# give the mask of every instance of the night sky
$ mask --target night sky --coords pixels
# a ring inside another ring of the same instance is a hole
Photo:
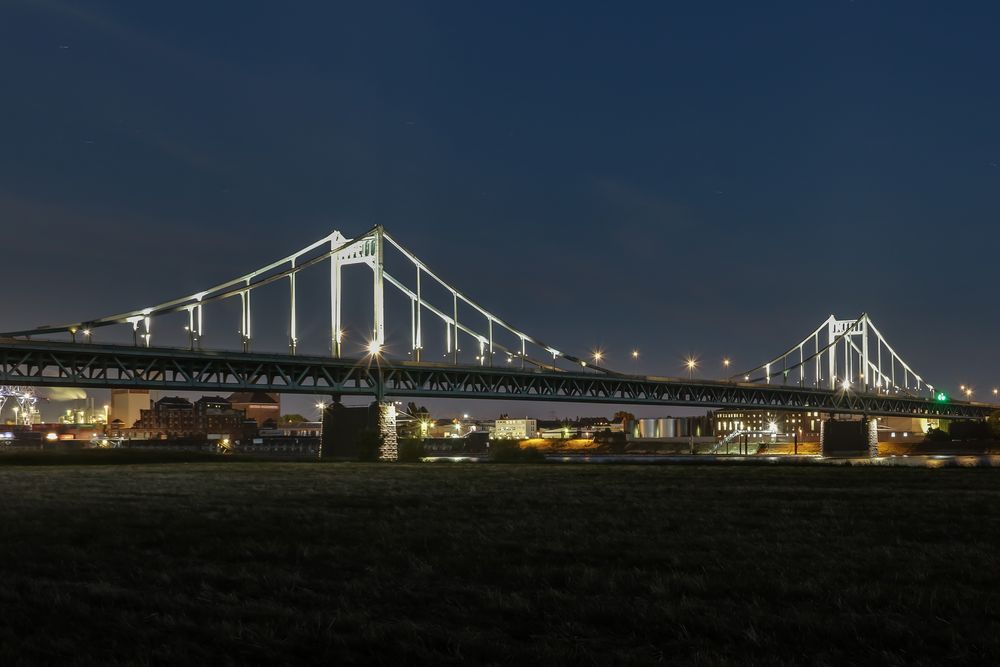
[[[846,319],[867,311],[906,360],[928,380],[958,395],[958,383],[971,384],[984,401],[1000,381],[996,289],[1000,210],[1000,5],[988,2],[882,2],[416,3],[164,3],[0,0],[0,217],[4,273],[1,330],[82,320],[164,301],[244,272],[339,229],[350,237],[378,223],[477,301],[558,348],[579,354],[601,346],[611,368],[681,376],[684,356],[698,355],[704,376],[721,377],[724,355],[740,370],[783,352],[832,313]],[[524,407],[537,416],[588,414],[598,409],[557,404]],[[328,306],[319,298],[309,332],[321,339]],[[453,409],[493,416],[498,405],[468,402]],[[390,326],[410,326],[406,313]]]

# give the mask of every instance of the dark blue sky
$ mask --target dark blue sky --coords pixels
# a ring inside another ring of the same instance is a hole
[[[349,235],[379,223],[479,302],[563,350],[607,349],[609,366],[630,369],[629,349],[641,349],[644,372],[676,376],[684,355],[698,354],[708,375],[722,375],[717,361],[729,355],[737,367],[751,366],[786,349],[833,312],[846,319],[867,310],[908,362],[937,385],[973,384],[982,399],[1000,382],[995,301],[1000,210],[1000,9],[994,2],[824,2],[477,3],[161,3],[5,0],[0,8],[0,214],[7,276],[0,330],[87,318],[142,306],[203,287],[300,247],[336,228]]]

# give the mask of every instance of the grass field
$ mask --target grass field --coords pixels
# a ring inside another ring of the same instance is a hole
[[[1000,644],[1000,471],[985,469],[555,465],[419,465],[176,462],[145,465],[0,466],[0,664],[368,663],[677,664],[885,664],[998,663]]]

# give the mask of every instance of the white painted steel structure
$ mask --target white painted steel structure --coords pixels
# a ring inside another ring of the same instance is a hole
[[[784,353],[763,364],[731,378],[770,384],[776,379],[780,384],[848,389],[855,387],[867,391],[916,395],[926,390],[934,398],[934,389],[899,356],[872,321],[866,312],[854,320],[843,320],[831,315],[814,331]]]
[[[9,399],[17,400],[18,406],[15,421],[20,425],[30,426],[33,422],[37,409],[36,407],[38,399],[32,387],[4,385],[0,387],[0,413]]]
[[[545,371],[570,371],[614,377],[627,377],[542,342],[471,300],[388,234],[380,225],[350,240],[337,230],[288,256],[204,290],[152,306],[83,322],[4,333],[0,337],[44,337],[50,334],[69,333],[74,343],[93,343],[94,329],[122,324],[131,328],[134,347],[153,348],[153,321],[160,315],[182,312],[187,314],[185,327],[191,351],[201,351],[206,330],[206,304],[239,297],[240,308],[239,328],[242,351],[249,354],[254,339],[252,297],[255,290],[287,280],[288,353],[294,357],[299,351],[299,273],[312,267],[329,264],[329,354],[336,359],[344,357],[344,301],[342,271],[345,266],[363,265],[372,270],[371,290],[372,320],[364,336],[369,360],[386,352],[386,294],[391,290],[409,303],[409,356],[412,361],[426,363],[422,357],[429,331],[442,332],[445,355],[458,368],[462,343],[472,341],[477,366],[494,366],[495,357],[504,361],[498,367],[524,370],[527,365]],[[850,321],[831,316],[797,344],[766,363],[730,378],[736,382],[789,385],[836,391],[851,390],[885,396],[893,395],[916,396],[925,390],[934,399],[934,389],[900,357],[866,313]],[[386,268],[387,251],[402,268],[397,276]],[[467,312],[460,320],[460,307]]]
[[[134,345],[153,348],[152,324],[155,317],[169,313],[188,312],[186,329],[192,350],[201,349],[205,330],[205,304],[238,297],[240,304],[239,330],[244,353],[250,351],[253,338],[251,296],[255,290],[278,281],[288,280],[288,351],[294,356],[298,347],[298,310],[297,273],[323,262],[329,262],[330,324],[330,351],[335,358],[342,358],[345,332],[343,318],[342,267],[358,264],[367,265],[372,271],[372,292],[373,316],[367,348],[371,355],[382,353],[386,342],[386,287],[395,289],[410,302],[410,351],[414,360],[421,361],[429,317],[444,327],[446,353],[458,365],[462,337],[471,338],[477,349],[476,361],[481,365],[492,365],[496,354],[502,354],[508,364],[518,363],[523,368],[528,364],[544,369],[555,370],[551,363],[532,357],[536,351],[552,361],[559,359],[603,373],[610,371],[563,352],[526,333],[479,305],[446,281],[387,233],[382,226],[377,226],[350,240],[337,231],[288,256],[245,274],[196,293],[133,311],[65,325],[5,333],[0,335],[14,337],[69,333],[74,342],[91,342],[95,329],[115,325],[128,325],[132,328]],[[413,288],[402,278],[386,271],[385,256],[388,245],[405,259],[413,273]],[[434,305],[425,295],[429,281],[446,290],[449,303]],[[475,322],[459,321],[459,305],[476,311]],[[504,331],[515,344],[502,344],[496,337]]]

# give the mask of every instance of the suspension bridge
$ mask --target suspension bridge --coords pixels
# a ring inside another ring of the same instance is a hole
[[[814,410],[832,414],[982,419],[996,409],[989,404],[947,399],[900,357],[867,314],[846,321],[832,316],[797,344],[775,358],[724,381],[655,377],[618,372],[538,339],[464,295],[381,228],[377,226],[352,239],[336,231],[290,255],[213,287],[133,311],[60,325],[10,331],[0,334],[0,385],[19,387],[143,388],[170,391],[264,391],[331,396],[369,396],[380,402],[395,397],[504,399],[751,409]],[[365,339],[352,356],[346,346],[344,270],[356,264],[372,271],[363,289],[370,301],[370,319],[357,328],[365,332]],[[328,339],[325,354],[302,354],[299,332],[302,313],[328,313]],[[232,331],[232,323],[209,319],[221,302],[239,304],[236,350],[209,347],[212,331]],[[288,351],[272,353],[253,350],[259,322],[283,322]],[[323,282],[324,303],[301,303],[300,281],[309,274]],[[262,314],[253,308],[264,289],[285,291],[279,315],[270,304]],[[402,334],[403,340],[387,340],[387,317]],[[182,322],[182,345],[165,343],[178,334]],[[110,331],[125,332],[126,342],[114,341]]]

